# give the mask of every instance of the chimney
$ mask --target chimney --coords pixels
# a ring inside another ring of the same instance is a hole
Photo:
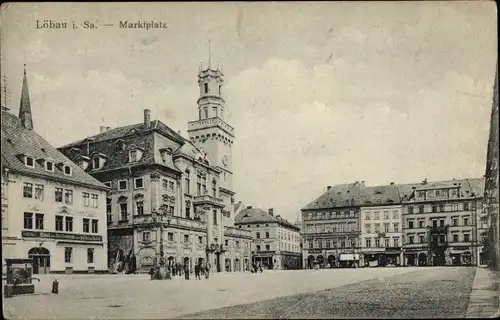
[[[327,191],[331,189],[332,186],[327,186]]]
[[[390,182],[390,185],[394,185],[394,182]]]
[[[268,212],[269,214],[269,215],[273,216],[274,215],[273,208],[269,208]]]
[[[252,209],[252,206],[247,206],[247,209]]]
[[[364,187],[365,187],[365,181],[361,181],[361,186]]]
[[[148,128],[150,127],[150,113],[151,113],[149,109],[145,109],[144,112],[144,126]]]

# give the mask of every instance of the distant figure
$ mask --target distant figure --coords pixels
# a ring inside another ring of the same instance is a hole
[[[197,263],[196,265],[195,263],[195,280],[201,280],[200,273],[201,265]]]
[[[189,280],[189,268],[188,264],[185,264],[184,269],[184,273],[186,281],[187,280]]]
[[[211,266],[209,262],[206,263],[205,274],[205,278],[208,279],[209,279],[209,277]]]
[[[152,281],[154,278],[154,274],[155,272],[154,267],[151,267],[149,271],[149,273]]]
[[[174,276],[178,275],[176,273],[177,271],[176,264],[173,264],[172,267],[172,272]]]

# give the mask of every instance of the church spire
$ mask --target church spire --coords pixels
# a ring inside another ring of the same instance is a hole
[[[26,71],[26,64],[24,64],[24,73],[23,80],[21,97],[19,113],[19,117],[23,126],[29,130],[33,130],[33,124],[31,108],[29,94],[27,78]]]

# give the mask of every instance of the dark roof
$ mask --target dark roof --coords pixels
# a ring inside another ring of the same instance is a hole
[[[363,187],[359,188],[357,193],[354,197],[353,206],[379,206],[386,205],[397,204],[401,202],[397,186],[393,185],[388,185],[384,186],[375,186]]]
[[[238,213],[235,217],[235,225],[241,224],[256,223],[277,223],[295,230],[299,230],[301,229],[289,222],[285,219],[278,216],[271,215],[267,212],[259,208],[245,208]]]
[[[155,130],[159,131],[164,135],[178,142],[183,142],[185,139],[165,124],[158,120],[155,120],[151,122],[150,127],[146,127],[143,122],[141,123],[113,128],[109,130],[86,138],[63,146],[59,147],[59,149],[65,149],[69,147],[74,147],[86,143],[86,141],[99,142],[107,140],[113,140],[127,136],[136,132],[141,132],[145,130]]]
[[[107,189],[103,184],[85,172],[51,145],[33,130],[29,130],[23,127],[19,118],[5,111],[1,111],[1,133],[2,131],[1,142],[2,166],[7,166],[10,170],[30,175],[42,176],[47,179],[69,183],[83,184],[92,187]],[[46,171],[43,165],[36,160],[38,159],[50,159],[54,164],[63,163],[72,168],[72,176],[65,175],[62,171],[55,167],[53,172]],[[35,168],[27,167],[18,155],[25,154],[35,158]]]
[[[180,172],[173,162],[171,157],[166,157],[166,162],[160,155],[160,149],[171,149],[172,155],[181,155],[186,156],[191,159],[196,159],[200,152],[190,141],[184,138],[159,120],[153,120],[148,128],[142,123],[115,128],[107,131],[64,146],[58,149],[75,161],[81,156],[87,156],[98,153],[107,156],[105,165],[95,171],[90,164],[86,171],[94,175],[98,173],[126,168],[130,166],[128,157],[129,151],[137,148],[142,150],[143,154],[138,162],[133,163],[133,166],[137,166],[158,165],[169,169],[176,172]],[[154,132],[157,132],[166,138],[161,141],[156,139]],[[124,148],[121,148],[122,141]]]
[[[348,184],[341,184],[333,186],[328,190],[316,199],[314,200],[301,210],[309,210],[327,208],[341,207],[345,207],[350,206],[354,198],[358,194],[358,189],[362,186],[358,183],[352,183]]]
[[[333,186],[323,194],[303,208],[303,210],[326,209],[352,206],[354,207],[377,206],[396,204],[400,203],[405,199],[411,199],[415,191],[444,188],[449,188],[455,186],[460,186],[464,196],[473,194],[477,196],[482,196],[484,192],[484,178],[472,178],[470,179],[463,179],[440,181],[434,181],[422,183],[399,184],[376,186],[364,186],[358,183],[344,184]]]

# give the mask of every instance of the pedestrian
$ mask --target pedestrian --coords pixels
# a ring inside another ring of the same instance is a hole
[[[200,273],[200,271],[201,265],[197,263],[196,265],[195,263],[195,280],[201,280]]]
[[[172,272],[175,277],[176,275],[176,273],[177,269],[175,264],[173,264],[172,267]]]
[[[188,264],[185,264],[184,271],[185,279],[188,280],[189,280],[189,268]]]
[[[150,271],[149,273],[152,281],[154,278],[154,267],[151,267],[150,270]]]
[[[208,279],[209,279],[209,277],[211,266],[209,262],[206,263],[205,272],[205,278]]]

